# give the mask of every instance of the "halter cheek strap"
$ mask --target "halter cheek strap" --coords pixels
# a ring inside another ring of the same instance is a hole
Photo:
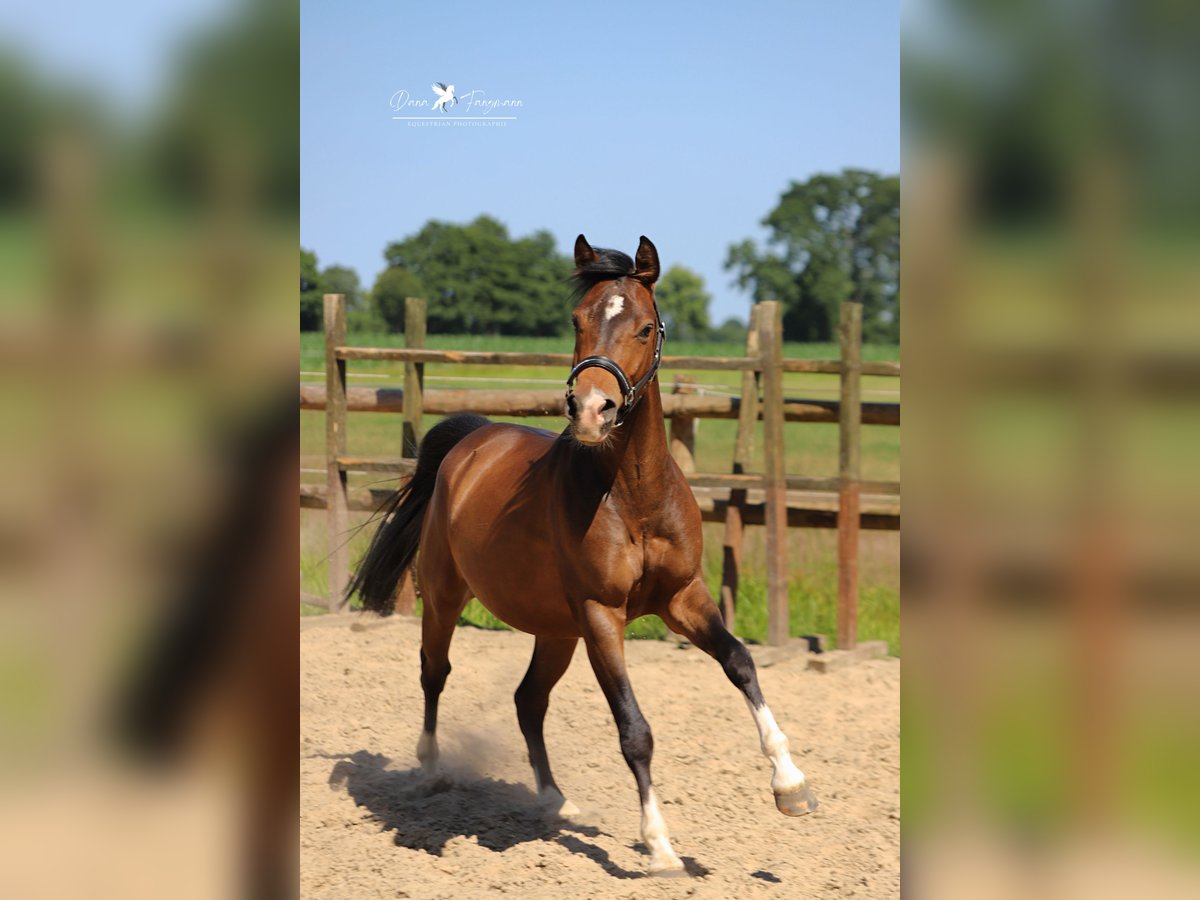
[[[594,355],[586,357],[573,367],[566,382],[567,386],[566,396],[569,400],[573,393],[573,384],[578,375],[587,368],[595,367],[604,369],[615,377],[623,395],[623,402],[617,413],[615,424],[621,424],[640,399],[644,389],[660,368],[662,348],[665,337],[665,326],[655,309],[657,324],[657,332],[655,348],[651,364],[647,371],[636,383],[632,383],[618,364],[610,358],[602,355]]]

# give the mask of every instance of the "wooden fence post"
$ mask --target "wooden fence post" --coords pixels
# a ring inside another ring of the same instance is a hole
[[[695,455],[696,419],[691,416],[677,414],[670,419],[670,453],[685,474],[696,472]],[[691,375],[676,375],[672,390],[672,394],[696,394],[695,380]]]
[[[405,366],[403,420],[403,457],[415,459],[422,434],[424,364],[407,362]],[[426,331],[426,303],[424,299],[413,297],[405,297],[405,346],[410,349],[420,349],[425,347]]]
[[[346,425],[347,405],[345,361],[337,359],[336,348],[344,344],[346,337],[345,296],[341,294],[324,294],[325,365],[326,375],[326,425],[327,521],[329,557],[328,609],[332,612],[341,611],[346,604],[345,592],[349,577],[347,538],[348,524],[347,501],[347,477],[338,459],[346,454]]]
[[[736,625],[736,606],[744,539],[744,511],[747,495],[745,488],[736,488],[731,490],[725,518],[721,594],[719,603],[726,627],[731,633]],[[759,372],[744,370],[741,379],[741,394],[732,470],[733,474],[744,474],[752,465],[753,441],[759,413]],[[760,356],[759,328],[761,306],[753,305],[745,345],[745,356],[756,358]]]
[[[858,558],[860,519],[861,351],[862,304],[857,302],[846,302],[841,306],[840,323],[840,342],[841,346],[839,472],[837,645],[839,649],[853,649],[857,642],[858,582]]]
[[[783,433],[784,410],[782,355],[782,309],[778,300],[761,303],[760,323],[760,348],[762,363],[765,478],[765,519],[768,581],[768,644],[781,645],[789,640],[788,590],[786,458]]]
[[[407,362],[405,367],[402,436],[402,457],[415,460],[423,432],[424,390],[424,364]],[[419,349],[425,347],[427,321],[426,316],[426,300],[414,297],[405,297],[405,347]],[[415,612],[417,599],[411,566],[401,577],[394,600],[394,610],[396,614],[411,615]]]

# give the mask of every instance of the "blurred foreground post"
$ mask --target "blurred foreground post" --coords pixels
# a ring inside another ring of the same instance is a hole
[[[763,387],[765,517],[768,584],[768,644],[784,645],[789,639],[787,540],[787,496],[783,426],[784,412],[782,356],[782,309],[779,301],[768,301],[761,304],[759,324]]]
[[[841,356],[840,403],[838,549],[838,583],[837,648],[852,650],[857,645],[858,559],[860,516],[861,350],[862,304],[857,302],[846,302],[841,306],[840,329]]]
[[[730,493],[725,520],[721,595],[719,603],[726,627],[731,633],[736,629],[736,604],[743,547],[744,525],[744,512],[747,494],[745,488],[733,488]],[[732,470],[732,474],[745,474],[751,464],[753,449],[753,438],[759,414],[759,385],[760,375],[757,371],[744,370],[741,377],[741,394]],[[755,358],[760,356],[759,328],[761,307],[757,304],[752,307],[745,345],[745,356]]]
[[[348,526],[347,503],[347,476],[340,459],[346,455],[346,416],[347,412],[346,363],[337,357],[337,348],[346,342],[345,298],[344,294],[325,294],[324,299],[325,367],[326,373],[326,416],[327,520],[329,560],[328,610],[341,611],[347,602],[344,594],[349,580],[348,549],[345,542]]]

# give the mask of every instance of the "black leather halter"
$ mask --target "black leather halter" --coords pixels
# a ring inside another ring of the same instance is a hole
[[[644,389],[657,372],[661,362],[662,348],[665,337],[665,326],[655,305],[657,328],[656,344],[651,364],[647,371],[636,383],[632,383],[618,364],[610,358],[602,355],[594,355],[586,357],[573,367],[566,382],[567,386],[566,396],[568,403],[573,394],[573,384],[578,375],[587,368],[595,367],[604,369],[615,377],[623,394],[623,402],[616,415],[615,425],[621,424],[640,399]]]

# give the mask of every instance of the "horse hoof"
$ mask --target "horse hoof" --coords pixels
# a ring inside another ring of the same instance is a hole
[[[661,878],[670,878],[687,877],[688,874],[682,861],[678,859],[674,859],[659,863],[651,863],[647,871],[651,876]]]
[[[817,809],[818,802],[806,784],[794,791],[775,795],[776,806],[781,813],[793,817],[806,815]]]
[[[426,775],[431,775],[436,772],[439,753],[435,734],[428,732],[423,732],[418,742],[416,753],[421,767]]]
[[[561,817],[570,817],[579,815],[581,811],[577,805],[563,797],[559,792],[545,794],[539,798],[540,805],[547,815]]]

